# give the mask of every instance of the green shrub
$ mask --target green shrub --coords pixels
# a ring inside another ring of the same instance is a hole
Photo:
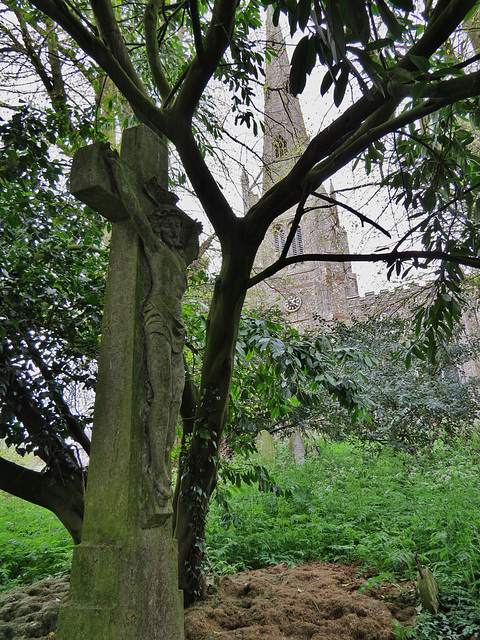
[[[441,599],[441,609],[437,615],[426,612],[420,616],[414,631],[414,639],[419,640],[451,640],[475,640],[479,637],[480,629],[480,604],[473,594],[454,587]]]

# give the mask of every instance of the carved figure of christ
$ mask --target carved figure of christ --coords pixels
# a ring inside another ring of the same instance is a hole
[[[105,147],[103,156],[131,221],[142,241],[149,272],[148,292],[143,305],[143,328],[146,345],[147,394],[148,412],[145,428],[146,468],[148,479],[146,494],[150,489],[153,493],[152,497],[145,496],[144,526],[159,526],[172,514],[171,453],[175,437],[184,383],[183,348],[184,344],[184,326],[181,313],[181,303],[187,284],[187,265],[197,255],[199,227],[194,223],[174,204],[175,200],[155,182],[149,181],[145,187],[155,202],[154,207],[147,213],[139,198],[136,182],[127,164],[114,152]]]

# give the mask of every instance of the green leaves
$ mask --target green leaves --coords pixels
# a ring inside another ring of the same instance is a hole
[[[394,204],[404,207],[408,229],[395,246],[397,251],[418,247],[427,252],[450,255],[454,258],[478,259],[479,253],[478,233],[479,225],[478,201],[480,196],[480,157],[478,149],[476,129],[472,127],[470,115],[476,108],[476,100],[456,103],[400,130],[394,136],[393,147],[386,143],[381,151],[376,142],[362,154],[366,170],[369,174],[376,166],[382,173],[381,185],[387,187]],[[439,341],[448,342],[451,336],[451,327],[458,319],[462,303],[460,285],[463,276],[461,266],[451,261],[437,262],[430,258],[412,260],[413,267],[427,268],[436,278],[436,290],[428,307],[419,310],[418,338],[412,348],[413,355],[434,360]],[[395,275],[405,277],[412,269],[399,260],[392,259],[388,266],[388,277]],[[427,59],[414,57],[413,61],[420,72],[427,67]]]
[[[397,20],[394,12],[388,7],[387,3],[383,0],[377,0],[376,4],[380,15],[382,18],[388,29],[395,38],[396,39],[401,39],[403,32],[402,28]]]
[[[45,122],[25,111],[0,126],[0,167],[4,166],[0,205],[2,212],[0,223],[0,252],[2,268],[0,275],[0,389],[5,398],[0,414],[0,435],[19,450],[34,451],[53,466],[56,451],[58,465],[67,461],[71,472],[75,466],[74,458],[60,444],[65,437],[77,438],[92,421],[86,401],[75,416],[70,408],[71,399],[85,395],[95,386],[94,369],[98,349],[105,277],[105,250],[102,246],[103,223],[96,214],[79,211],[71,197],[58,187],[63,175],[63,165],[49,156],[49,140],[55,139]],[[11,148],[18,149],[18,162],[12,167],[7,162]]]
[[[323,96],[334,83],[334,101],[337,107],[342,103],[348,83],[353,79],[359,83],[364,94],[368,88],[365,80],[369,80],[384,94],[383,82],[386,78],[387,64],[394,67],[395,49],[398,43],[415,37],[409,32],[413,25],[409,22],[408,13],[413,10],[413,3],[408,0],[391,1],[378,0],[368,3],[363,0],[326,0],[321,3],[310,3],[305,0],[278,3],[275,9],[274,20],[277,24],[280,11],[284,12],[289,20],[291,36],[299,30],[304,32],[308,28],[310,33],[299,40],[292,57],[290,79],[293,95],[301,93],[305,87],[306,79],[315,66],[317,55],[319,63],[328,67],[320,88]],[[417,55],[416,64],[421,65],[421,70],[427,72],[430,64]],[[384,24],[389,32],[386,38],[377,35],[384,32]],[[360,63],[360,71],[354,63]],[[406,70],[400,69],[398,74]]]
[[[437,281],[433,283],[432,288],[427,298],[417,307],[415,315],[415,330],[416,340],[409,349],[414,355],[433,364],[437,364],[439,351],[444,351],[452,339],[462,318],[462,309],[465,304],[461,287],[461,272],[457,273],[457,277],[454,277],[454,269],[452,265],[448,270],[443,270]]]
[[[307,36],[304,36],[296,47],[291,61],[290,84],[292,94],[296,95],[302,92],[306,83],[306,77],[311,72],[315,65],[317,53],[314,39]]]
[[[429,289],[417,287],[406,294],[406,301],[415,297],[419,309],[424,307],[432,311],[427,313],[431,323],[424,326],[424,316],[417,316],[417,325],[412,327],[411,322],[396,317],[381,319],[373,318],[365,322],[355,322],[352,327],[336,327],[340,344],[364,349],[377,359],[377,367],[370,369],[366,375],[361,393],[372,400],[370,412],[372,420],[368,425],[360,420],[358,432],[359,438],[384,446],[412,451],[431,446],[436,439],[448,442],[452,438],[474,430],[474,420],[480,400],[478,385],[472,380],[465,380],[462,373],[462,366],[478,354],[479,342],[463,334],[458,324],[452,324],[449,334],[455,337],[450,339],[433,325],[433,310],[429,303]],[[437,314],[437,324],[442,322],[442,303],[432,304]],[[435,363],[430,362],[428,352],[433,343],[435,351]],[[441,298],[446,305],[452,304],[451,296],[445,293]]]
[[[303,411],[307,415],[317,407],[326,392],[350,412],[353,418],[364,414],[366,408],[359,398],[358,392],[359,380],[354,376],[345,376],[340,366],[347,362],[360,362],[362,368],[372,364],[371,360],[364,359],[363,353],[353,349],[337,348],[331,337],[321,333],[301,335],[274,317],[249,314],[243,317],[237,345],[237,357],[233,383],[229,433],[243,441],[243,436],[251,433],[255,434],[275,421],[280,424],[294,415],[298,417]]]
[[[429,59],[423,56],[417,56],[410,53],[409,58],[422,73],[428,73],[431,68],[431,64]]]
[[[345,65],[341,65],[341,69],[340,74],[338,78],[335,82],[334,95],[334,102],[337,107],[341,105],[344,97],[348,82],[349,74],[349,68]]]

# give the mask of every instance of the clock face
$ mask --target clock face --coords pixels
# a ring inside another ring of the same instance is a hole
[[[287,311],[289,312],[293,312],[297,311],[300,307],[302,302],[300,297],[297,295],[291,295],[287,298],[285,306]]]

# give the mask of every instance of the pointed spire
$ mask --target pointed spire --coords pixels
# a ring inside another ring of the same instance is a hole
[[[265,118],[264,157],[265,164],[264,177],[264,192],[288,172],[307,144],[307,135],[299,100],[289,92],[289,79],[290,65],[287,53],[286,43],[280,26],[274,26],[272,20],[273,10],[270,5],[267,11],[266,33],[267,50],[274,50],[266,70],[265,97]]]
[[[242,195],[244,209],[244,213],[247,213],[250,208],[250,188],[248,176],[246,171],[244,167],[242,169],[241,179]]]
[[[273,8],[270,4],[267,10],[266,27],[266,51],[271,53],[271,60],[266,69],[266,87],[272,86],[277,87],[280,83],[284,83],[289,76],[290,69],[288,56],[286,50],[286,43],[280,25],[275,26],[273,23]]]

